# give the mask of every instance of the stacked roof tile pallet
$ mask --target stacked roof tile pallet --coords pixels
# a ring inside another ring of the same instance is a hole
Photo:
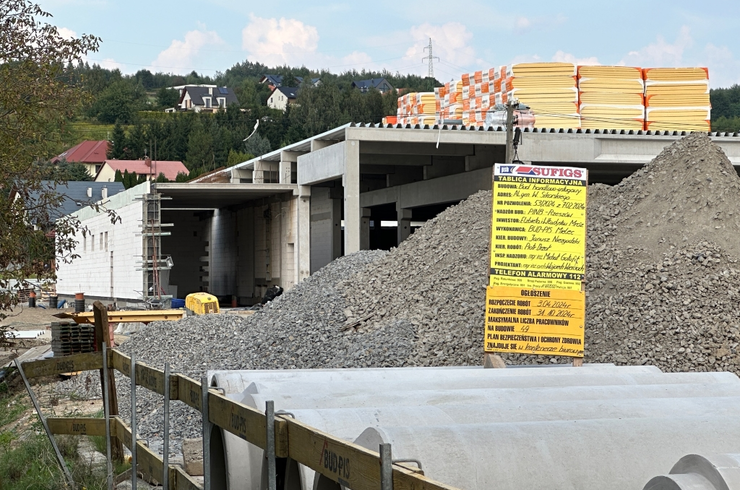
[[[94,352],[94,329],[93,325],[87,324],[77,324],[73,322],[52,322],[51,326],[52,334],[52,350],[55,357],[81,353]]]
[[[460,80],[451,81],[435,89],[435,93],[412,93],[399,97],[397,123],[431,125],[450,120],[460,121],[464,126],[486,126],[486,115],[496,109],[495,104],[505,104],[513,98],[530,107],[534,115],[534,128],[677,131],[710,131],[709,77],[707,68],[647,68],[616,66],[577,66],[571,63],[521,63],[462,75]],[[527,120],[525,125],[531,128],[531,120]]]
[[[645,82],[645,124],[647,130],[670,130],[679,129],[687,131],[710,131],[710,118],[709,79],[708,70],[704,68],[647,68],[642,71]]]
[[[644,82],[641,68],[619,66],[578,66],[579,108],[582,129],[619,129],[640,130],[644,129]]]

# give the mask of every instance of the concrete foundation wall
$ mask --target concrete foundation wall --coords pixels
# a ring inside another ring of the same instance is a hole
[[[88,213],[82,223],[92,233],[85,238],[78,234],[78,244],[74,252],[80,257],[68,265],[58,261],[57,283],[56,287],[58,295],[73,295],[81,291],[90,297],[134,300],[141,299],[143,286],[143,272],[139,271],[142,252],[141,224],[142,216],[142,201],[136,201],[115,210],[122,221],[112,225],[110,219],[106,213],[93,215]]]

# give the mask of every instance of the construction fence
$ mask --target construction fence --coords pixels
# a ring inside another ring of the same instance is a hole
[[[20,363],[16,363],[53,445],[53,434],[100,436],[106,437],[108,449],[108,485],[112,487],[111,454],[122,456],[121,443],[132,452],[133,480],[137,473],[162,484],[165,489],[186,490],[211,489],[210,439],[212,430],[218,428],[229,432],[264,450],[268,469],[268,490],[276,490],[276,459],[289,458],[352,490],[455,490],[449,486],[429,479],[416,467],[392,460],[390,444],[383,444],[375,452],[313,428],[285,414],[275,413],[273,402],[267,402],[267,410],[263,412],[230,399],[215,388],[209,388],[206,376],[200,382],[182,374],[170,374],[168,366],[161,370],[140,362],[116,349],[109,349],[110,340],[107,335],[107,314],[103,305],[96,301],[95,328],[101,351]],[[105,419],[80,417],[44,418],[27,379],[100,369],[102,383]],[[203,487],[179,466],[168,464],[169,404],[170,400],[179,400],[201,413],[203,421],[203,450],[204,482]],[[165,414],[163,422],[164,448],[162,458],[136,437],[135,386],[141,386],[164,397]],[[118,401],[111,386],[114,369],[132,380],[132,420],[129,426],[117,413]],[[75,486],[65,468],[70,485]]]

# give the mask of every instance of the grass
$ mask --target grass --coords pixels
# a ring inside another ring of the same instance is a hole
[[[26,432],[8,431],[0,431],[0,490],[54,490],[65,487],[66,483],[64,474],[58,463],[52,446],[40,422],[36,420]],[[78,454],[78,447],[82,436],[56,435],[55,440],[77,487],[89,490],[102,490],[106,488],[105,468],[93,467]],[[17,420],[28,410],[26,393],[0,395],[0,428]],[[96,450],[105,455],[105,437],[90,437]],[[130,463],[117,463],[114,464],[114,473],[118,475],[130,467]],[[95,417],[102,417],[101,410]]]
[[[110,124],[103,124],[84,121],[75,121],[70,123],[70,133],[75,136],[75,139],[83,140],[107,140],[113,131],[114,125]]]

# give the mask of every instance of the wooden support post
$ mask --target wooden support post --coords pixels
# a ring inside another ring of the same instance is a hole
[[[581,367],[583,366],[584,358],[582,357],[577,357],[573,359],[573,367]]]
[[[101,351],[103,342],[109,350],[113,347],[109,329],[107,308],[99,301],[94,301],[93,310],[94,308],[96,349]],[[100,370],[101,386],[105,394],[105,389],[103,381],[104,376],[108,376],[108,393],[109,397],[108,404],[110,417],[118,415],[117,393],[115,379],[115,372],[111,363],[107,363],[108,367],[107,372],[102,369]],[[112,457],[120,462],[123,458],[123,444],[117,437],[113,439],[112,452]]]

